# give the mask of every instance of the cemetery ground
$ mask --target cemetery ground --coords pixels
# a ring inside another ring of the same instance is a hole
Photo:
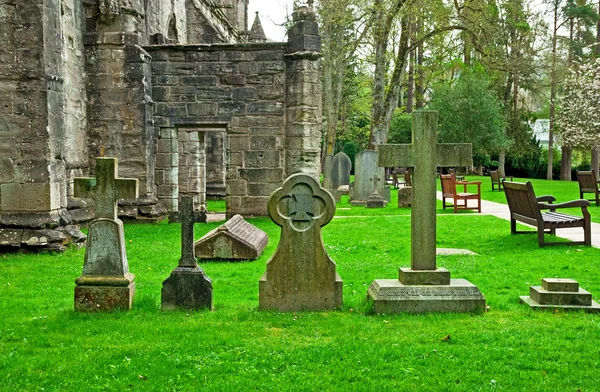
[[[477,391],[482,390],[535,391],[598,391],[600,383],[600,315],[577,312],[541,312],[519,303],[519,296],[529,294],[529,285],[539,285],[542,277],[573,278],[597,300],[600,296],[600,249],[579,246],[538,248],[536,235],[511,236],[509,222],[477,213],[443,211],[438,201],[437,246],[441,248],[465,248],[479,255],[438,256],[438,266],[449,269],[453,278],[464,278],[478,286],[485,296],[489,309],[485,314],[371,315],[366,299],[368,286],[375,279],[397,279],[399,267],[410,266],[410,208],[397,209],[393,190],[390,205],[382,209],[351,207],[344,196],[333,221],[322,229],[324,244],[344,282],[343,307],[339,311],[282,313],[258,310],[258,282],[277,243],[280,230],[268,217],[247,220],[268,233],[270,241],[259,260],[248,262],[203,262],[199,264],[213,281],[213,311],[160,311],[161,282],[168,277],[180,257],[180,224],[125,224],[125,233],[130,270],[135,276],[137,287],[132,310],[107,313],[74,313],[73,308],[74,281],[82,272],[84,249],[71,249],[62,254],[0,254],[0,390],[15,391],[58,390],[202,390],[229,391],[250,390],[296,391],[335,390]],[[536,195],[554,194],[559,202],[578,198],[577,182],[533,180]],[[503,192],[492,192],[488,177],[482,178],[482,198],[505,203]],[[197,239],[221,223],[195,224]],[[593,222],[600,223],[600,207],[589,206]],[[209,204],[209,209],[222,208],[222,203]]]

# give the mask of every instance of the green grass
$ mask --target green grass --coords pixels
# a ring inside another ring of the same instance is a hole
[[[84,251],[72,249],[63,254],[0,254],[0,391],[144,390],[148,391],[189,390],[225,391],[258,390],[283,391],[362,391],[385,390],[420,391],[597,391],[600,380],[597,370],[600,365],[600,316],[576,312],[536,312],[519,303],[519,296],[528,294],[529,287],[544,277],[566,277],[575,279],[597,299],[600,292],[599,249],[580,247],[538,248],[535,236],[510,236],[509,223],[490,216],[455,214],[438,215],[437,246],[473,249],[479,256],[439,256],[437,264],[450,270],[453,278],[465,278],[480,287],[490,308],[486,314],[372,315],[365,312],[367,288],[374,278],[396,279],[399,267],[410,265],[410,218],[408,208],[390,216],[374,216],[385,211],[354,207],[347,211],[356,216],[336,218],[322,230],[324,243],[344,282],[344,307],[338,311],[285,313],[258,311],[258,281],[278,242],[279,230],[267,217],[248,220],[269,233],[269,243],[259,260],[241,263],[214,262],[200,264],[214,283],[214,312],[160,311],[160,288],[179,258],[180,224],[126,225],[125,232],[130,269],[136,276],[137,290],[132,311],[100,314],[73,313],[74,279],[81,274]],[[196,224],[197,238],[219,224]]]

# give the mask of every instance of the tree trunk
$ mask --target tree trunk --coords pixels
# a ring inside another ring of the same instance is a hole
[[[566,181],[571,181],[572,155],[572,147],[566,146],[562,146],[561,170],[560,175],[560,179]]]
[[[409,55],[409,65],[407,83],[407,94],[406,109],[406,113],[408,114],[412,113],[413,109],[413,103],[415,87],[414,68],[415,58],[415,54],[412,50]]]
[[[599,170],[600,162],[600,148],[597,146],[591,150],[591,169],[595,171],[597,177],[600,176]]]
[[[553,156],[553,142],[555,118],[555,103],[557,86],[556,73],[557,42],[558,18],[558,8],[559,2],[556,0],[554,2],[554,20],[552,42],[552,52],[551,75],[551,85],[550,100],[549,117],[550,115],[549,124],[548,158],[547,177],[548,180],[552,180]]]
[[[422,43],[417,46],[416,66],[417,76],[415,86],[417,97],[417,109],[422,109],[425,105],[425,83],[423,67],[424,60],[423,49],[423,45]],[[416,28],[419,34],[421,34],[422,27],[422,23],[419,21]]]
[[[505,163],[506,155],[506,151],[503,147],[503,149],[501,149],[499,153],[498,166],[498,172],[500,176],[505,176]]]

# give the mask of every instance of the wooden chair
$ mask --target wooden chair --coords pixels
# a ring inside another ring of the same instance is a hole
[[[490,171],[490,175],[492,187],[492,191],[493,191],[495,190],[495,186],[497,186],[499,191],[503,191],[503,181],[510,179],[510,181],[514,181],[512,176],[501,176],[497,170],[494,171]]]
[[[594,169],[590,171],[577,171],[577,177],[579,185],[580,199],[584,199],[584,193],[593,193],[595,196],[595,200],[596,206],[600,205],[600,193],[599,184],[600,182],[597,178]]]
[[[404,175],[404,180],[405,186],[410,187],[412,187],[411,173],[411,169],[409,168],[405,170]]]
[[[475,181],[471,182],[465,181],[456,181],[455,175],[454,173],[446,175],[440,175],[442,190],[442,195],[443,209],[446,209],[446,199],[453,199],[453,205],[455,214],[460,209],[468,209],[477,210],[480,214],[481,210],[481,181]],[[477,193],[468,193],[466,187],[470,185],[477,185]],[[468,200],[477,200],[477,207],[468,207]],[[457,192],[457,186],[463,186],[463,192]]]
[[[591,246],[591,230],[590,217],[587,207],[591,204],[586,200],[577,200],[556,204],[552,204],[556,199],[549,195],[536,197],[530,181],[526,183],[508,182],[503,183],[510,212],[511,226],[511,234],[517,234],[532,233],[532,231],[516,231],[516,220],[528,224],[537,228],[538,240],[538,245],[543,248],[546,245],[580,245]],[[556,229],[561,228],[569,228],[571,227],[582,227],[584,231],[584,240],[576,242],[544,242],[544,233],[555,235]],[[557,209],[564,208],[572,208],[580,206],[583,217],[556,212]],[[542,212],[542,210],[549,210],[549,212]]]

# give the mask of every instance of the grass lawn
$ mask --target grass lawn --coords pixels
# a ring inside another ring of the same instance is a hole
[[[508,221],[472,213],[438,215],[437,247],[468,248],[479,256],[439,256],[437,264],[450,270],[453,278],[465,278],[477,285],[486,297],[490,309],[486,314],[374,315],[365,313],[367,288],[374,278],[396,279],[399,267],[410,265],[410,210],[390,206],[381,210],[350,207],[346,200],[338,204],[337,217],[323,229],[323,240],[344,282],[344,307],[338,311],[286,313],[258,311],[258,281],[278,242],[279,230],[267,217],[248,220],[268,233],[270,242],[259,260],[241,263],[213,262],[200,264],[214,283],[214,312],[160,311],[160,286],[178,262],[180,241],[180,224],[126,225],[125,232],[130,269],[136,276],[137,290],[132,311],[101,314],[82,314],[73,312],[74,279],[80,275],[85,251],[72,249],[63,254],[0,254],[0,370],[2,391],[127,390],[165,391],[174,390],[240,391],[253,390],[292,391],[362,391],[385,390],[420,391],[598,391],[600,383],[600,316],[576,312],[536,312],[519,303],[519,296],[525,294],[544,277],[574,278],[598,300],[600,293],[599,249],[582,247],[538,247],[536,236],[511,236]],[[564,183],[555,181],[546,190],[539,179],[534,184],[536,191],[578,197],[577,191],[557,189]],[[197,238],[219,224],[196,224]],[[484,199],[492,193],[488,178],[483,178]]]

